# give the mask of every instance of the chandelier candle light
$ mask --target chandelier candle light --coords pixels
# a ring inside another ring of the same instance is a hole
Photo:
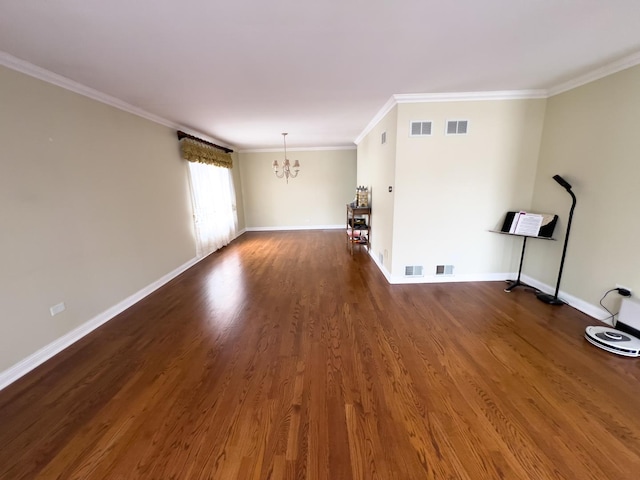
[[[291,170],[291,166],[288,158],[286,152],[286,137],[287,133],[282,133],[283,137],[284,147],[284,159],[281,172],[279,169],[278,161],[274,159],[272,166],[273,166],[274,174],[279,178],[285,178],[288,185],[288,179],[297,177],[300,168],[300,164],[298,160],[295,160],[293,166],[293,173]]]

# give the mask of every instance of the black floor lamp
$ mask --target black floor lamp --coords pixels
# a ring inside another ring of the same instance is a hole
[[[567,248],[573,215],[576,204],[576,198],[572,190],[572,186],[559,175],[554,175],[553,178],[556,182],[566,189],[572,198],[572,205],[569,214],[563,249],[556,287],[554,295],[544,293],[540,292],[536,295],[538,299],[545,303],[553,305],[561,305],[565,303],[562,300],[558,299],[558,295],[563,269]]]

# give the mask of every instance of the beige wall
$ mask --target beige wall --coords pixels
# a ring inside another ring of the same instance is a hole
[[[193,258],[195,254],[186,165],[179,157],[175,131],[16,72],[0,67],[0,306],[0,372],[67,333]],[[51,318],[49,307],[65,301],[67,310]]]
[[[396,151],[397,139],[397,107],[394,107],[361,141],[358,145],[358,159],[357,184],[369,187],[370,191],[372,211],[371,224],[371,251],[375,257],[383,266],[388,274],[391,270],[391,265],[393,258],[393,237],[394,203],[395,193],[387,191],[390,186],[395,188]],[[381,144],[381,134],[386,131],[386,144]]]
[[[560,173],[573,187],[577,202],[561,286],[562,290],[595,306],[605,291],[620,284],[640,293],[640,256],[638,252],[640,191],[640,136],[637,129],[640,124],[640,67],[634,67],[551,98],[548,102],[533,201],[534,208],[557,213],[561,218],[555,235],[559,241],[551,245],[532,245],[525,264],[527,274],[549,285],[555,286],[571,199],[567,192],[551,178]],[[613,293],[608,300],[610,307],[616,308],[619,298]]]
[[[452,264],[457,277],[509,272],[515,270],[513,250],[519,250],[520,242],[487,231],[495,226],[508,210],[527,209],[531,202],[546,100],[504,100],[491,101],[399,104],[398,131],[393,275],[404,275],[405,265],[424,265],[426,277],[433,276],[437,264]],[[468,135],[445,135],[445,126],[448,119],[464,119],[469,121]],[[409,137],[411,121],[432,121],[432,136]]]
[[[640,233],[635,210],[640,201],[638,192],[640,137],[636,132],[640,119],[640,66],[548,99],[535,100],[399,104],[352,150],[290,152],[289,158],[301,160],[301,175],[287,184],[272,174],[271,162],[283,153],[234,153],[239,229],[330,226],[344,224],[344,204],[352,200],[357,183],[371,187],[373,211],[373,253],[396,278],[402,275],[404,265],[424,265],[429,276],[436,264],[454,263],[460,276],[514,271],[521,243],[489,232],[507,210],[528,209],[559,213],[558,242],[530,242],[524,273],[552,286],[555,282],[570,198],[550,177],[559,173],[574,185],[578,201],[562,290],[595,306],[603,292],[619,283],[640,292],[639,258],[634,244]],[[192,259],[195,253],[186,164],[179,159],[175,131],[0,66],[0,276],[0,372]],[[470,120],[470,135],[463,137],[444,136],[444,121],[453,118]],[[410,120],[433,120],[435,135],[425,138],[408,137]],[[64,300],[67,310],[51,318],[49,307]],[[387,131],[387,144],[380,145],[381,132]]]
[[[546,100],[505,100],[500,101],[451,102],[399,104],[358,144],[358,183],[371,183],[373,192],[373,252],[378,260],[383,253],[385,268],[395,281],[402,281],[406,265],[422,265],[425,269],[425,281],[432,279],[437,264],[453,264],[456,278],[484,278],[488,275],[515,271],[520,244],[511,238],[490,233],[508,210],[529,208],[531,202]],[[469,133],[464,136],[446,136],[444,132],[447,119],[465,119],[469,121]],[[432,121],[432,136],[409,137],[411,121]],[[380,145],[380,134],[387,130],[387,145]],[[388,186],[394,186],[394,193],[388,193]]]
[[[299,176],[287,183],[273,174],[272,161],[277,159],[281,165],[284,152],[244,152],[239,154],[246,229],[258,229],[315,228],[325,226],[345,225],[345,205],[351,201],[355,195],[356,179],[356,149],[349,150],[323,150],[287,151],[290,161],[299,160],[301,165]]]

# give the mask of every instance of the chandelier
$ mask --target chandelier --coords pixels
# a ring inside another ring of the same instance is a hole
[[[286,137],[287,133],[282,133],[283,137],[284,147],[284,159],[281,171],[279,171],[279,165],[277,160],[274,160],[272,166],[273,166],[274,174],[279,178],[285,178],[288,185],[288,179],[297,177],[300,168],[300,164],[298,160],[295,160],[293,166],[291,167],[289,159],[287,158],[286,149]],[[293,173],[291,170],[293,167]]]

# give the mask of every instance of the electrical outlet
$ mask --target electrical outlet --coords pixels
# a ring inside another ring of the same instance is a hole
[[[66,309],[65,303],[61,301],[61,303],[55,305],[51,307],[50,308],[50,312],[51,316],[54,316],[62,312]]]
[[[631,289],[625,286],[618,284],[617,285],[616,283],[615,288],[618,288],[627,290],[631,293],[632,293]]]

